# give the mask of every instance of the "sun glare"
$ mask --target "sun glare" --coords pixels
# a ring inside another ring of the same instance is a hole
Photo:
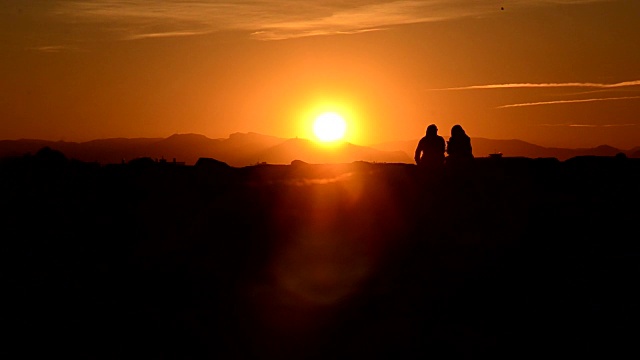
[[[318,116],[315,120],[313,127],[314,133],[319,140],[325,142],[330,142],[342,139],[345,135],[347,126],[346,122],[342,116],[333,112],[327,112]]]

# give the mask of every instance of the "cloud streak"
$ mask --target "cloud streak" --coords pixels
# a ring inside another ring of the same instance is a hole
[[[434,90],[467,90],[490,89],[503,89],[526,88],[559,88],[568,87],[589,88],[610,89],[636,86],[640,86],[640,80],[621,82],[612,84],[596,83],[582,83],[578,82],[560,83],[519,83],[499,84],[479,85],[463,87],[436,89]]]
[[[304,1],[281,0],[207,1],[143,1],[121,0],[97,0],[89,2],[66,0],[59,0],[53,16],[75,22],[88,22],[100,24],[106,28],[120,33],[122,39],[139,39],[164,37],[198,35],[218,31],[245,31],[256,40],[279,40],[309,36],[340,34],[352,34],[370,31],[377,31],[399,25],[449,20],[475,16],[482,16],[501,11],[495,3],[473,0],[399,0],[394,1],[354,0],[349,2],[330,0]],[[525,8],[558,4],[571,5],[609,1],[605,0],[554,0],[548,1],[526,0],[514,0],[509,3],[509,8]]]
[[[593,124],[540,124],[536,126],[547,127],[577,127],[598,128],[619,127],[629,127],[638,126],[638,124],[599,124],[601,125]]]
[[[636,99],[640,99],[640,96],[631,96],[629,97],[622,97],[600,98],[585,99],[571,100],[563,100],[540,102],[535,102],[504,105],[496,107],[496,109],[534,106],[551,105],[561,104],[580,103],[592,102],[605,101],[625,100]]]
[[[175,32],[170,32],[148,33],[128,36],[127,40],[136,40],[153,38],[172,37],[181,37],[186,36],[203,35],[209,33],[209,31],[173,31]]]
[[[46,53],[57,53],[67,51],[80,51],[80,49],[76,47],[72,46],[62,45],[51,45],[49,46],[30,47],[26,49],[29,50],[41,52]]]

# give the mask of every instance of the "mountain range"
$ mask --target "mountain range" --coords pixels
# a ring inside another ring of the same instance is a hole
[[[277,164],[289,164],[296,159],[310,163],[347,163],[357,161],[388,163],[413,163],[413,153],[419,139],[384,143],[370,146],[361,146],[346,142],[331,146],[323,146],[306,139],[296,138],[287,139],[250,132],[248,133],[233,133],[227,138],[212,139],[200,134],[175,134],[165,138],[117,138],[101,139],[83,142],[52,141],[32,139],[8,140],[0,140],[0,158],[34,154],[45,146],[63,153],[70,159],[103,164],[119,163],[146,157],[189,165],[193,165],[201,158],[212,158],[236,167],[241,167],[260,163]],[[580,148],[576,149],[543,147],[519,140],[498,140],[482,138],[472,138],[473,153],[477,157],[487,157],[493,153],[501,153],[506,157],[555,158],[561,161],[578,156],[613,156],[622,153],[631,158],[640,158],[640,146],[625,151],[606,145],[590,148]]]

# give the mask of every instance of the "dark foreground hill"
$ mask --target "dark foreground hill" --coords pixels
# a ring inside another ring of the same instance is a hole
[[[561,162],[554,159],[504,158],[479,158],[471,168],[422,173],[415,165],[358,162],[319,166],[296,161],[289,165],[260,165],[237,168],[213,159],[202,159],[193,166],[180,166],[143,159],[126,164],[105,166],[69,160],[59,152],[44,150],[32,156],[8,159],[0,163],[2,263],[4,344],[5,358],[63,357],[89,359],[289,359],[540,358],[552,353],[561,357],[598,356],[612,358],[636,350],[638,315],[637,279],[640,274],[640,246],[638,238],[640,162],[622,157],[580,157]]]

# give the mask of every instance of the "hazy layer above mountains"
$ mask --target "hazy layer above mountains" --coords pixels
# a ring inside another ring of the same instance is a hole
[[[259,163],[288,164],[295,159],[311,163],[347,163],[355,161],[362,161],[386,163],[413,163],[413,153],[419,139],[364,146],[347,143],[330,146],[324,146],[306,139],[286,139],[254,133],[233,133],[228,138],[212,139],[196,134],[175,134],[167,138],[122,138],[102,139],[79,143],[73,142],[37,140],[28,139],[0,141],[0,157],[19,156],[29,153],[34,153],[46,146],[62,152],[69,158],[89,162],[98,162],[102,164],[117,163],[143,157],[173,161],[192,165],[200,158],[213,158],[237,167],[246,166]],[[532,144],[519,140],[497,140],[481,138],[472,138],[473,153],[477,157],[486,157],[493,153],[502,153],[504,157],[556,158],[561,161],[577,156],[591,155],[598,156],[613,156],[619,153],[624,153],[629,157],[640,158],[640,146],[629,150],[618,149],[605,145],[593,148],[574,149],[562,148],[548,148]]]

